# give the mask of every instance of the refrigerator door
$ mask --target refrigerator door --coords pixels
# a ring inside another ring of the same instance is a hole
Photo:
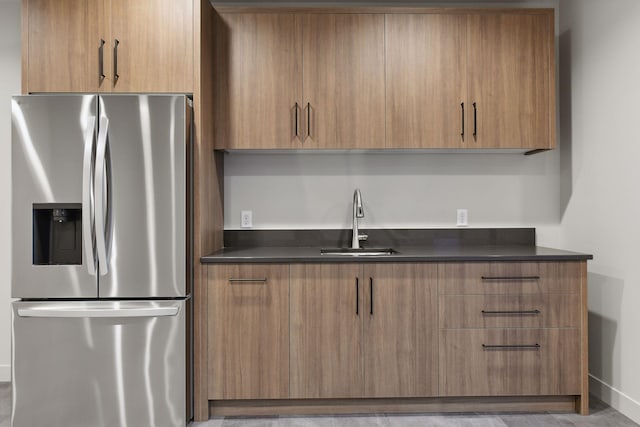
[[[12,372],[13,376],[12,427],[51,426],[58,427],[143,427],[186,426],[186,381],[185,300],[174,301],[14,302],[12,306],[13,320]]]
[[[96,298],[98,293],[94,262],[92,196],[93,155],[95,151],[97,120],[97,97],[93,95],[31,95],[12,97],[12,267],[12,298]]]
[[[186,213],[188,188],[187,163],[189,146],[187,125],[190,112],[186,97],[179,95],[113,95],[100,97],[100,132],[97,143],[95,184],[96,204],[96,241],[99,269],[99,298],[122,298],[179,297],[187,295],[186,283],[187,229]]]

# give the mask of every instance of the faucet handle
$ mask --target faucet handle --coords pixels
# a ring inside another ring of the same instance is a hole
[[[358,237],[358,239],[362,241],[366,241],[368,239],[368,235],[366,234],[359,234]]]

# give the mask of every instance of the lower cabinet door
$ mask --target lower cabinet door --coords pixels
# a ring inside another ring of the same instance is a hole
[[[280,399],[289,397],[289,265],[260,265],[245,264],[241,265],[211,265],[208,270],[208,396],[210,400],[227,399]]]
[[[363,391],[362,337],[363,329],[362,319],[366,311],[362,304],[364,287],[360,275],[361,269],[359,264],[315,264],[291,265],[290,297],[291,305],[291,398],[339,398],[362,397]]]
[[[568,328],[566,329],[459,329],[441,330],[440,365],[440,394],[444,396],[487,396],[544,395],[580,395],[580,375],[581,369],[579,361],[580,338],[579,329]]]
[[[364,368],[365,374],[364,389],[366,397],[416,397],[437,395],[438,380],[437,369],[437,314],[436,287],[437,267],[433,264],[402,264],[373,263],[364,265],[365,298],[364,303]]]

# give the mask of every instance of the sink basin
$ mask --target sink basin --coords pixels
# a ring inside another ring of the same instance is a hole
[[[326,248],[321,250],[321,255],[336,256],[379,256],[392,255],[396,251],[391,248],[361,248],[357,249],[349,248]]]

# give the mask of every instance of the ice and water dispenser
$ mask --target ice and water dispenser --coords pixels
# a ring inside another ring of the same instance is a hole
[[[82,265],[82,205],[78,203],[67,203],[61,204],[48,203],[44,204],[33,204],[33,265]]]

